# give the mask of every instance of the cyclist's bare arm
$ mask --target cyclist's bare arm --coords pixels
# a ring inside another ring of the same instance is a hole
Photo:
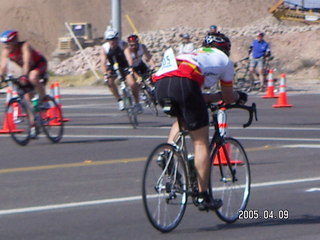
[[[23,75],[28,75],[29,71],[30,71],[31,57],[31,49],[32,49],[29,43],[27,42],[26,42],[22,45],[22,49],[23,65],[22,67]]]
[[[232,103],[238,100],[239,98],[239,96],[237,92],[233,90],[233,86],[227,86],[221,85],[221,92],[216,93],[212,94],[204,94],[203,96],[205,100],[205,102],[209,103],[210,102],[217,102],[221,100],[222,100],[227,104]]]
[[[6,74],[8,61],[9,54],[8,50],[7,50],[3,48],[1,55],[0,71],[0,75],[1,79],[0,79],[1,81],[4,77],[5,72]]]
[[[132,66],[133,64],[133,59],[131,55],[130,50],[127,46],[124,50],[124,53],[129,66]]]
[[[144,57],[147,63],[148,62],[152,68],[155,68],[156,65],[152,57],[152,56],[146,46],[144,44],[142,45],[144,52]]]
[[[107,69],[107,65],[109,64],[105,50],[102,47],[100,51],[101,68],[101,72],[105,75],[111,73],[110,70]]]

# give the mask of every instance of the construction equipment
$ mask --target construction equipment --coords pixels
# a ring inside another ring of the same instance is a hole
[[[81,44],[82,48],[84,48],[100,44],[103,39],[102,37],[98,38],[93,38],[92,31],[92,25],[89,23],[84,22],[81,22],[77,23],[69,23],[69,25],[73,33],[72,35],[74,35],[77,39],[77,41]],[[79,49],[73,37],[70,33],[69,33],[64,36],[58,38],[58,45],[56,49],[52,54],[52,57],[56,60],[60,61],[69,57],[73,56],[78,49]]]
[[[277,18],[281,20],[286,20],[297,21],[307,23],[309,24],[314,23],[320,23],[320,1],[318,0],[280,0],[272,6],[269,10],[270,14],[271,13]]]

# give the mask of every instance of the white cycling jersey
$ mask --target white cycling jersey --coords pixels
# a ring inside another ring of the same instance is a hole
[[[106,53],[107,54],[109,53],[111,49],[110,44],[109,42],[105,42],[102,46]],[[124,47],[125,45],[127,43],[122,40],[118,40],[118,45],[122,51],[123,49],[124,51]]]
[[[132,67],[136,67],[139,66],[142,60],[142,58],[145,53],[143,44],[138,43],[140,44],[138,44],[138,49],[137,53],[131,52],[131,54],[133,62]]]
[[[215,48],[200,48],[192,53],[179,55],[176,58],[177,61],[185,61],[195,65],[201,72],[205,79],[204,82],[204,87],[211,87],[215,85],[219,81],[221,81],[227,85],[232,84],[234,76],[234,65],[227,55],[221,51]]]

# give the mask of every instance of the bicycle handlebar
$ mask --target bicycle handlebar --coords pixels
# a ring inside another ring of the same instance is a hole
[[[248,119],[247,123],[243,124],[243,126],[244,128],[249,127],[252,123],[253,117],[255,117],[255,120],[258,121],[257,114],[256,104],[254,103],[253,102],[251,106],[235,104],[227,104],[221,103],[223,104],[217,104],[211,103],[210,102],[209,107],[212,113],[213,112],[220,109],[226,109],[224,110],[234,109],[232,108],[240,109],[248,111],[249,115],[249,119]]]
[[[2,89],[8,86],[9,85],[8,82],[12,82],[14,83],[18,82],[18,79],[20,78],[14,78],[13,76],[9,75],[5,77],[3,81],[0,82],[0,89]]]

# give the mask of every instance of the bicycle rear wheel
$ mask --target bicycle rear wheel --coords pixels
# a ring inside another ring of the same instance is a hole
[[[244,149],[240,143],[236,139],[230,138],[225,138],[224,143],[214,148],[213,153],[211,156],[212,161],[210,175],[210,187],[209,189],[213,197],[217,199],[221,199],[223,203],[222,207],[216,210],[218,217],[224,222],[231,223],[237,220],[239,216],[239,211],[244,210],[247,205],[250,193],[250,171],[248,159]]]
[[[180,154],[176,152],[173,146],[169,144],[161,144],[155,148],[148,158],[144,169],[143,180],[142,193],[144,209],[151,224],[158,230],[162,232],[169,232],[178,226],[185,212],[187,201],[187,176],[185,164]]]
[[[10,133],[13,140],[18,144],[22,146],[23,146],[27,145],[30,139],[30,137],[31,121],[33,117],[31,111],[28,107],[25,102],[18,100],[15,99],[10,101],[6,109],[6,117],[5,121]]]
[[[44,132],[47,137],[51,142],[55,143],[59,142],[62,138],[64,130],[64,125],[62,113],[61,109],[56,102],[51,96],[47,95],[47,99],[50,107],[49,109],[40,109],[42,110],[36,114],[40,114],[41,118],[41,125]]]
[[[235,70],[235,75],[234,80],[235,78],[235,83],[234,85],[236,89],[241,91],[250,92],[252,89],[252,84],[250,79],[249,78],[249,71],[247,67],[242,67],[244,68],[239,68]]]

